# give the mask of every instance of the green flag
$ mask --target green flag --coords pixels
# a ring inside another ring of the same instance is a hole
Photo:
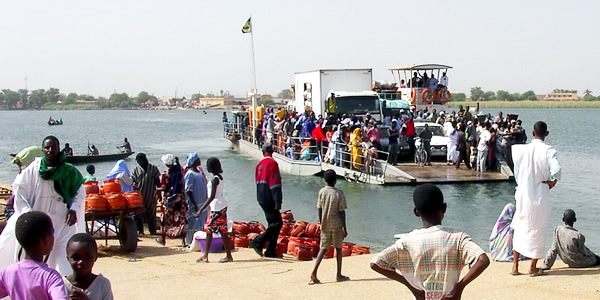
[[[251,18],[251,16],[248,20],[243,26],[241,31],[243,32],[241,33],[250,33],[252,31]]]

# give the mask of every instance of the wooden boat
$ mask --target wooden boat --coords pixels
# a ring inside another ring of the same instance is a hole
[[[99,162],[108,161],[116,161],[121,159],[125,159],[136,152],[124,152],[122,153],[111,154],[103,155],[96,155],[74,156],[67,156],[67,162],[74,164],[83,164]],[[9,154],[13,157],[17,154]]]
[[[101,155],[96,155],[74,156],[67,156],[67,162],[74,164],[82,164],[99,162],[108,161],[116,161],[121,159],[125,159],[131,155],[136,152],[125,152],[121,153]]]

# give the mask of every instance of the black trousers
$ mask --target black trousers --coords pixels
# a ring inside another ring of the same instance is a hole
[[[459,150],[459,154],[458,159],[455,165],[457,169],[458,167],[459,169],[461,161],[464,161],[465,164],[468,169],[471,169],[471,166],[469,161],[469,157],[467,154],[467,153],[466,149],[462,150]]]
[[[262,247],[265,243],[269,242],[267,249],[264,254],[266,256],[276,256],[276,248],[278,236],[283,223],[280,212],[279,210],[275,210],[274,205],[270,204],[265,204],[259,203],[265,214],[268,225],[264,233],[258,236],[254,239],[254,243]]]

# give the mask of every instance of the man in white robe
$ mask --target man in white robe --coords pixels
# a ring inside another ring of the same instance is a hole
[[[15,213],[8,221],[5,228],[0,236],[0,269],[17,262],[25,256],[24,251],[20,251],[21,247],[15,237],[15,227],[18,217],[28,211],[41,211],[49,215],[53,223],[54,229],[54,245],[47,261],[48,266],[55,269],[63,276],[71,274],[72,270],[66,256],[66,247],[68,239],[76,233],[85,232],[85,218],[84,214],[85,198],[85,190],[81,185],[72,200],[70,208],[65,204],[61,195],[56,192],[54,185],[54,181],[42,179],[39,173],[41,161],[38,157],[16,177],[13,183],[14,205]],[[76,214],[76,219],[72,220],[72,211]],[[74,222],[71,226],[67,224]]]
[[[551,146],[544,143],[544,139],[548,135],[547,126],[544,122],[539,121],[534,124],[533,134],[534,138],[530,144],[524,145],[513,145],[512,150],[515,178],[517,185],[515,194],[516,204],[516,211],[511,224],[514,230],[513,241],[513,265],[511,274],[518,275],[518,262],[520,254],[532,259],[529,274],[533,276],[541,274],[541,269],[536,268],[537,260],[544,257],[545,238],[548,227],[551,208],[549,190],[553,188],[560,177],[560,166],[556,157],[557,151]]]

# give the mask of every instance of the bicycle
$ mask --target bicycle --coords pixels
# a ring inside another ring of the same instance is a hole
[[[425,142],[429,142],[431,140],[428,140],[417,138],[415,142],[419,141],[419,145],[417,148],[415,152],[415,164],[417,164],[421,166],[422,167],[428,164],[428,154],[425,148]]]

